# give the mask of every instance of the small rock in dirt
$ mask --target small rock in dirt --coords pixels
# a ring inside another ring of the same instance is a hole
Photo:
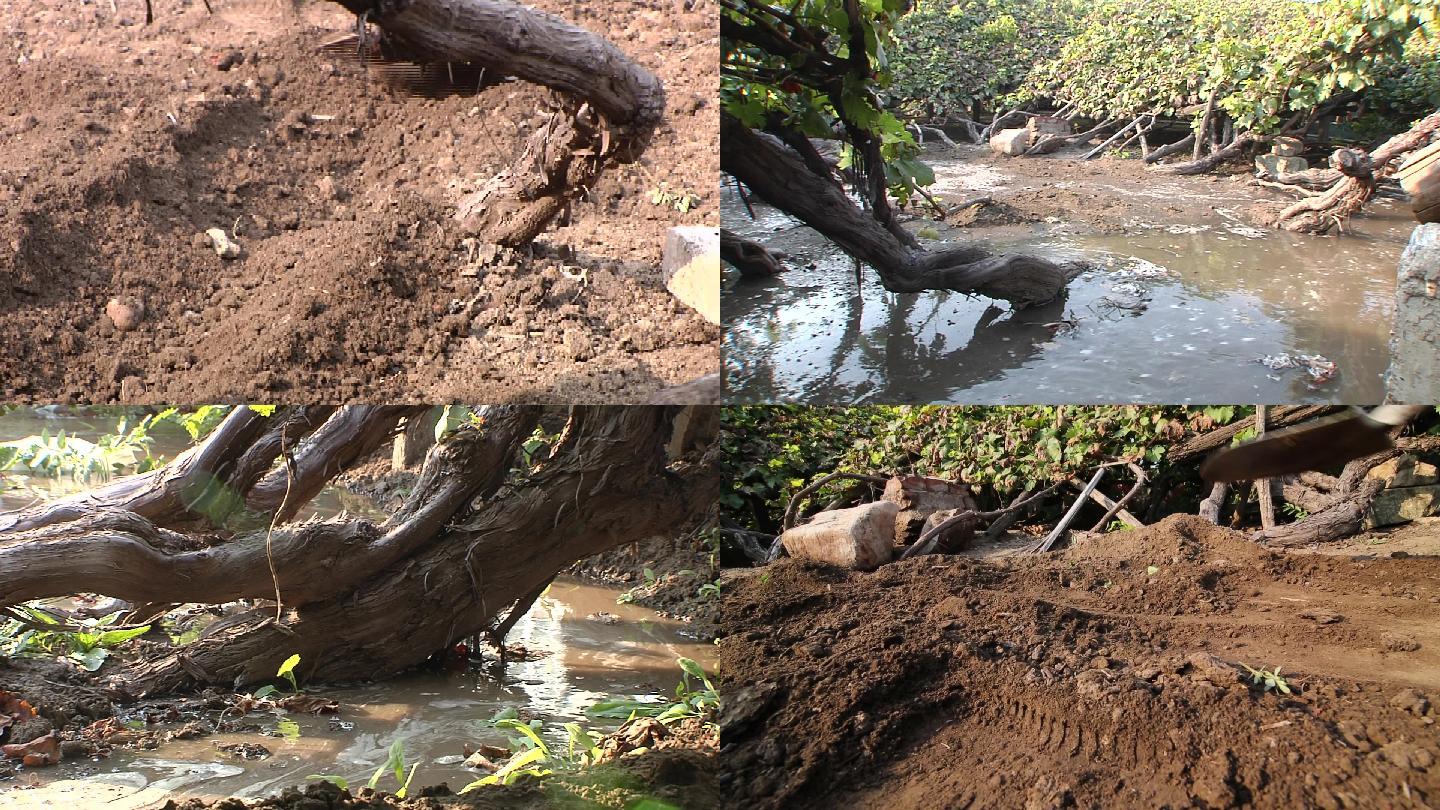
[[[223,744],[217,743],[216,747],[223,753],[246,760],[255,760],[268,758],[272,755],[271,751],[263,746],[251,743],[245,743]]]
[[[1185,659],[1191,670],[1191,679],[1208,681],[1218,686],[1227,686],[1240,680],[1240,672],[1237,667],[1210,653],[1204,652],[1197,652]]]
[[[1359,751],[1366,752],[1373,750],[1374,746],[1367,735],[1363,726],[1360,722],[1353,720],[1342,720],[1336,724],[1336,729],[1344,740]]]
[[[193,739],[207,735],[212,731],[203,724],[196,722],[192,722],[184,725],[168,734],[170,739],[186,740]]]
[[[1391,705],[1419,716],[1423,716],[1428,710],[1430,703],[1428,698],[1413,688],[1407,688],[1399,691],[1391,700]]]
[[[1431,752],[1411,742],[1398,740],[1388,743],[1379,749],[1378,754],[1392,763],[1400,767],[1421,770],[1427,769],[1434,763],[1435,759]]]
[[[1384,652],[1411,652],[1419,650],[1421,646],[1414,638],[1398,633],[1386,632],[1381,634],[1381,647]]]
[[[216,57],[215,62],[216,69],[223,72],[228,71],[244,62],[245,57],[242,51],[232,50]]]
[[[1299,617],[1311,620],[1323,625],[1337,623],[1343,620],[1343,615],[1321,608],[1309,608],[1298,613]]]
[[[763,762],[770,765],[779,765],[783,763],[786,755],[786,746],[780,738],[771,736],[764,739],[757,748],[758,757]]]
[[[315,184],[321,198],[328,201],[333,201],[338,199],[338,195],[334,178],[331,176],[327,175],[317,180]]]
[[[142,303],[133,299],[111,298],[105,308],[105,313],[109,318],[117,331],[127,332],[136,328],[144,318],[144,307]]]
[[[1068,784],[1061,783],[1049,774],[1042,774],[1027,791],[1024,806],[1025,810],[1059,810],[1075,806],[1075,801]]]
[[[719,229],[702,226],[682,226],[669,229],[663,246],[661,267],[667,289],[682,302],[698,311],[711,323],[718,324],[720,320],[719,290],[720,286]]]
[[[210,228],[205,232],[216,253],[223,259],[233,259],[239,257],[242,251],[240,245],[229,238],[225,231],[220,228]]]
[[[120,398],[122,402],[133,403],[145,395],[145,386],[142,379],[137,376],[132,375],[126,377],[121,381],[120,392]]]

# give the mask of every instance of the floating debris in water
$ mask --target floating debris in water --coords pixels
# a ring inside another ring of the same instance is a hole
[[[1312,355],[1281,353],[1260,358],[1256,361],[1273,370],[1278,370],[1294,368],[1303,369],[1315,383],[1325,382],[1335,377],[1338,372],[1337,364],[1321,355]]]
[[[1111,272],[1111,276],[1149,280],[1169,277],[1173,274],[1168,268],[1139,258],[1130,258],[1127,265]]]
[[[1238,225],[1234,226],[1229,226],[1225,229],[1230,233],[1254,239],[1263,238],[1268,236],[1269,232],[1261,229],[1248,226]]]

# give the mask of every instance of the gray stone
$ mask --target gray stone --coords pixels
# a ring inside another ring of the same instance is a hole
[[[1031,132],[1028,128],[1005,129],[992,135],[989,142],[990,147],[994,152],[1011,156],[1017,156],[1023,154],[1030,145]]]
[[[887,500],[852,508],[820,512],[807,523],[792,528],[782,534],[780,539],[788,553],[794,557],[821,561],[861,570],[871,570],[890,560],[893,556],[895,519],[900,507]]]
[[[1301,155],[1303,151],[1303,142],[1298,139],[1291,137],[1277,137],[1272,143],[1271,153],[1278,156],[1297,157]]]
[[[1407,404],[1425,404],[1440,401],[1440,364],[1436,358],[1440,351],[1440,222],[1417,226],[1399,263],[1396,299],[1396,315],[1390,343],[1391,364],[1387,373],[1387,402]]]
[[[721,272],[719,252],[719,228],[704,226],[680,226],[670,228],[666,236],[661,265],[667,289],[679,300],[696,310],[710,322],[718,324],[720,320],[720,284]]]
[[[1420,518],[1440,515],[1440,486],[1402,487],[1387,489],[1377,495],[1366,514],[1365,528],[1370,529],[1404,523]]]
[[[1255,163],[1257,170],[1265,174],[1278,176],[1283,174],[1300,172],[1308,170],[1309,166],[1308,162],[1302,158],[1269,154],[1256,156]]]

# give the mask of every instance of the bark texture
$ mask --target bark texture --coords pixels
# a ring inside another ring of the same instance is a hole
[[[575,199],[589,189],[608,165],[638,161],[664,116],[665,96],[661,81],[603,38],[549,14],[506,0],[334,0],[381,29],[386,53],[422,64],[466,63],[549,87],[562,95],[547,121],[534,132],[518,160],[461,201],[456,216],[473,232],[490,242],[514,246],[530,242]]]
[[[481,425],[463,427],[429,452],[410,498],[383,524],[347,516],[262,529],[179,531],[166,526],[193,520],[183,505],[142,515],[125,506],[167,482],[185,480],[176,471],[233,446],[241,430],[263,438],[294,413],[263,417],[237,412],[206,442],[139,486],[114,486],[109,496],[69,505],[68,520],[47,509],[42,522],[27,514],[0,533],[0,605],[77,592],[93,592],[141,603],[260,601],[211,625],[200,639],[134,664],[111,683],[118,695],[129,696],[205,683],[238,687],[271,677],[281,661],[293,653],[302,655],[301,677],[326,680],[383,676],[412,667],[456,640],[493,629],[524,599],[568,564],[616,545],[674,530],[712,510],[718,491],[718,464],[696,451],[673,460],[666,452],[680,407],[575,407],[549,458],[518,474],[519,450],[541,417],[538,405],[484,408]],[[292,498],[312,467],[301,463],[311,448],[332,447],[343,426],[374,425],[374,406],[348,406],[335,413],[297,449],[294,463],[276,464],[263,480],[295,470]],[[360,446],[381,447],[408,410],[399,407],[385,414],[392,428],[373,444],[370,430],[327,452],[329,476],[341,471]],[[281,606],[279,622],[273,599],[278,584]]]

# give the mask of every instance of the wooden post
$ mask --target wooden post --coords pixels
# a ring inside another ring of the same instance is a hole
[[[1218,525],[1221,511],[1228,489],[1228,485],[1224,483],[1216,483],[1213,487],[1211,493],[1200,505],[1198,515],[1210,522]]]
[[[1275,512],[1273,498],[1273,479],[1263,478],[1255,482],[1258,493],[1262,528],[1267,531],[1275,527]],[[1268,413],[1268,405],[1257,405],[1256,412],[1256,430],[1257,440],[1265,435]]]

